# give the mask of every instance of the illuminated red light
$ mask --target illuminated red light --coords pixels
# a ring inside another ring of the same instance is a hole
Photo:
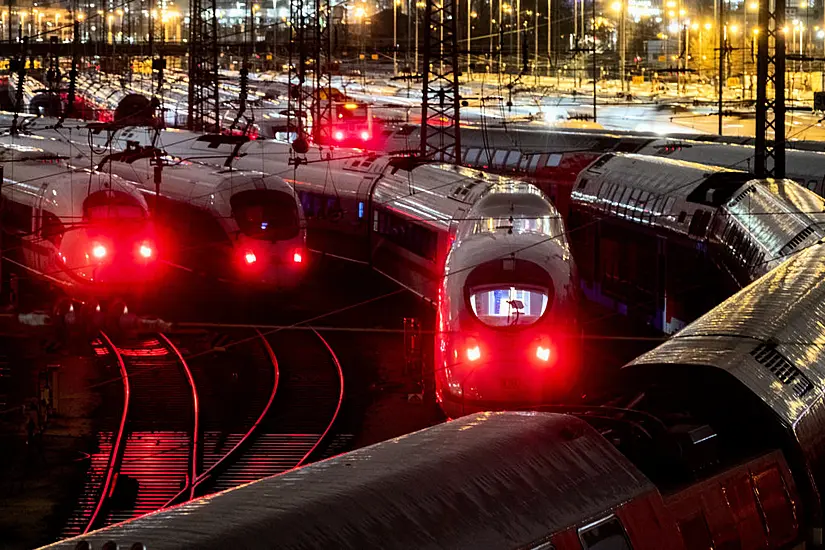
[[[151,246],[147,243],[142,243],[139,248],[139,253],[142,258],[146,259],[150,259],[153,255],[154,252]]]
[[[361,139],[364,141],[366,141],[370,139],[370,135],[369,132],[365,131],[362,131],[360,134]]]
[[[474,338],[467,338],[467,346],[466,353],[468,361],[474,362],[480,359],[481,355],[480,347]]]
[[[293,262],[296,263],[302,263],[302,256],[301,251],[297,250],[296,249],[293,253]]]
[[[342,141],[344,138],[345,137],[343,132],[341,131],[336,131],[334,134],[334,138],[338,141]]]
[[[256,263],[257,259],[256,255],[252,252],[250,251],[245,254],[245,260],[247,264],[251,264]]]
[[[107,251],[106,247],[98,243],[93,246],[92,251],[92,255],[97,259],[103,259],[107,255]]]
[[[539,345],[536,350],[536,357],[541,360],[545,362],[549,361],[551,355],[551,351],[549,347],[546,347]]]

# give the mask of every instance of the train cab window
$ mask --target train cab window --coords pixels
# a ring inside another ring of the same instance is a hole
[[[615,516],[611,515],[590,525],[580,528],[578,532],[580,541],[582,545],[583,550],[632,550],[632,546],[619,519]]]
[[[83,219],[95,221],[109,220],[140,219],[147,217],[147,212],[138,199],[133,196],[123,192],[111,190],[92,192],[83,202]]]
[[[300,230],[298,212],[294,197],[290,193],[268,189],[257,189],[238,192],[230,198],[232,214],[241,232],[245,235],[256,239],[274,241],[291,239],[297,236]]]
[[[41,216],[41,222],[39,232],[40,238],[47,241],[51,242],[59,248],[65,231],[65,227],[58,217],[54,214],[43,209]]]
[[[2,211],[0,217],[0,228],[7,233],[29,235],[32,230],[33,209],[29,206],[23,204],[6,198],[2,203]]]
[[[470,290],[470,301],[473,313],[483,323],[489,326],[501,327],[530,325],[539,320],[546,311],[549,297],[547,289],[491,286],[474,288]]]

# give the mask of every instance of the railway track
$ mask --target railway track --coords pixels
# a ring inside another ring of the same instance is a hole
[[[285,331],[270,335],[233,334],[232,345],[220,346],[221,353],[192,353],[194,360],[185,360],[192,350],[183,345],[179,348],[162,333],[115,345],[104,333],[92,344],[96,354],[117,365],[122,381],[122,415],[98,433],[98,451],[92,454],[83,493],[63,533],[66,538],[147,513],[162,507],[280,473],[306,463],[328,447],[341,443],[330,435],[343,401],[343,372],[335,354],[321,335],[313,331]]]
[[[115,432],[99,434],[100,452],[91,457],[90,472],[78,507],[63,534],[69,536],[79,529],[80,533],[129,519],[163,507],[183,489],[190,485],[197,468],[199,440],[199,403],[196,385],[186,362],[177,347],[162,333],[115,344],[107,335],[101,333],[95,352],[118,364],[124,389],[124,407],[120,425]]]
[[[314,331],[282,331],[268,335],[261,335],[263,347],[277,368],[277,390],[266,414],[261,417],[254,432],[242,444],[243,451],[211,472],[210,476],[201,480],[195,492],[196,496],[223,490],[283,472],[307,463],[327,443],[342,404],[344,388],[343,374],[337,356],[320,334]]]

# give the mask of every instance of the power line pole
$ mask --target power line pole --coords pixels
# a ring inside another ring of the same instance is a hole
[[[591,0],[591,22],[593,43],[592,46],[592,60],[593,82],[593,120],[595,124],[597,121],[597,87],[598,77],[597,73],[596,52],[596,15],[595,4],[596,0]],[[582,3],[582,15],[584,11],[584,3]],[[584,32],[584,26],[583,28],[583,34]]]
[[[218,33],[216,0],[190,0],[189,65],[188,111],[187,129],[203,131],[212,123],[214,131],[220,131],[220,114],[218,72]]]
[[[785,176],[785,37],[783,30],[785,15],[785,0],[760,0],[759,9],[759,23],[757,73],[756,129],[755,142],[755,171],[758,177],[772,177],[781,178]],[[768,84],[773,86],[774,94],[773,98],[768,97]],[[769,133],[773,133],[773,139],[769,139]]]
[[[718,21],[719,29],[719,53],[718,57],[719,61],[718,74],[718,134],[723,136],[723,101],[724,79],[724,63],[726,51],[726,42],[724,0],[718,0],[719,6],[719,17]]]
[[[425,10],[423,65],[422,118],[420,153],[422,158],[433,158],[441,161],[459,163],[461,159],[460,136],[459,85],[458,81],[459,67],[457,40],[456,0],[427,0]]]

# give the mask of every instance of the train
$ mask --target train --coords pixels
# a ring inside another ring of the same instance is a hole
[[[440,336],[435,346],[434,392],[446,414],[451,417],[491,407],[511,407],[557,400],[568,393],[579,371],[576,271],[561,217],[546,196],[535,186],[461,167],[429,163],[409,164],[409,160],[364,153],[360,150],[311,148],[298,163],[291,145],[273,140],[246,141],[235,136],[204,135],[182,131],[127,128],[113,134],[104,131],[87,136],[42,128],[36,130],[36,137],[8,137],[19,143],[21,139],[47,141],[60,151],[89,151],[89,141],[100,151],[133,151],[154,144],[181,167],[169,170],[170,175],[180,173],[180,185],[187,189],[187,178],[198,178],[196,168],[228,174],[256,169],[274,179],[281,177],[293,187],[306,221],[306,243],[308,250],[364,264],[416,294],[437,309]],[[143,161],[143,173],[131,176],[151,191],[149,160],[108,164],[115,173],[128,174]],[[160,186],[162,196],[166,187],[164,166]],[[526,349],[530,363],[520,363]]]
[[[584,294],[590,299],[637,319],[664,333],[673,334],[717,304],[825,236],[825,199],[792,180],[755,179],[746,172],[684,161],[634,154],[611,153],[604,155],[579,174],[571,194],[568,223]]]
[[[630,132],[581,130],[539,129],[516,125],[507,126],[462,127],[462,165],[508,175],[527,178],[545,191],[562,212],[566,213],[571,188],[579,173],[603,154],[613,152],[655,156],[719,166],[749,172],[754,170],[754,156],[753,139],[700,135],[662,136]],[[786,153],[786,177],[825,197],[825,152],[819,143],[790,141]],[[401,125],[376,135],[375,147],[387,152],[417,149],[420,140],[419,127],[410,125]]]
[[[62,297],[86,303],[93,308],[143,298],[151,291],[158,274],[158,246],[157,235],[145,200],[132,183],[118,176],[69,166],[51,152],[33,147],[0,145],[0,160],[3,170],[2,196],[3,260],[27,277],[31,276],[61,290]]]
[[[56,154],[68,157],[76,164],[88,166],[130,182],[144,197],[163,247],[162,262],[207,284],[218,282],[242,285],[247,288],[280,292],[294,289],[304,280],[309,269],[309,259],[306,246],[306,222],[303,210],[292,185],[279,177],[248,170],[223,170],[177,158],[149,148],[120,150],[101,148],[92,150],[81,131],[68,129],[48,131],[43,135],[25,134],[0,136],[0,144],[22,147],[41,146]]]
[[[825,442],[822,438],[825,364],[821,347],[825,282],[821,276],[825,242],[820,240],[782,263],[660,345],[630,362],[610,393],[578,405],[545,406],[530,412],[482,412],[381,443],[81,537],[96,546],[110,540],[122,545],[199,547],[257,547],[274,543],[280,547],[485,548],[584,550],[602,548],[695,550],[710,548],[787,549],[822,548],[825,518],[821,496],[825,486]],[[80,538],[53,544],[52,548],[71,548]],[[277,502],[265,497],[277,493]]]

